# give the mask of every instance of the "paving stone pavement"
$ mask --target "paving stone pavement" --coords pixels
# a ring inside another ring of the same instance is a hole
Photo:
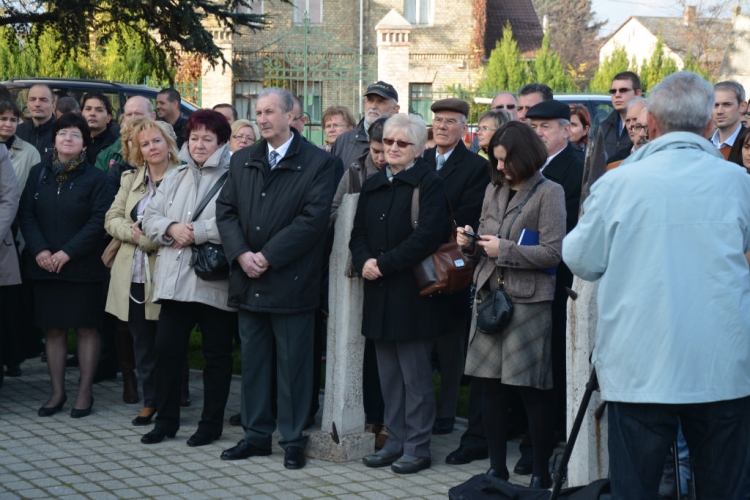
[[[456,448],[464,428],[459,422],[454,433],[432,437],[432,468],[413,475],[398,476],[388,468],[372,469],[358,461],[339,464],[313,459],[302,470],[286,470],[283,465],[283,452],[277,444],[278,434],[274,436],[273,456],[228,462],[219,459],[221,451],[235,445],[242,437],[242,429],[225,424],[223,437],[209,446],[189,448],[184,442],[196,429],[200,416],[203,394],[201,372],[191,371],[192,407],[182,409],[181,428],[176,437],[155,445],[142,445],[139,440],[152,427],[133,427],[130,422],[140,411],[140,405],[123,404],[121,381],[105,381],[94,386],[95,403],[92,414],[83,419],[71,419],[69,415],[77,390],[78,368],[67,369],[67,401],[62,411],[49,418],[39,418],[36,411],[48,398],[50,388],[46,365],[37,358],[24,362],[22,378],[6,378],[0,393],[0,499],[76,498],[81,499],[179,498],[186,499],[235,498],[292,500],[325,498],[352,499],[446,499],[450,488],[489,468],[489,460],[482,460],[458,467],[444,463],[445,456]],[[234,376],[225,418],[239,411],[240,378]],[[508,469],[512,469],[519,456],[517,443],[508,443]],[[511,476],[511,483],[528,484],[529,476]]]

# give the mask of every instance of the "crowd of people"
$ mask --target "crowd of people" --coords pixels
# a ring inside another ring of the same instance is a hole
[[[566,439],[566,308],[574,277],[600,281],[596,340],[592,358],[609,411],[610,474],[614,498],[656,498],[665,458],[674,440],[686,444],[699,498],[741,498],[749,490],[747,441],[750,430],[750,267],[750,134],[742,121],[748,114],[745,91],[736,81],[711,84],[691,72],[669,75],[644,99],[638,74],[623,71],[612,79],[612,114],[595,125],[585,105],[562,103],[544,83],[527,83],[516,95],[501,91],[478,120],[474,141],[465,144],[471,105],[454,97],[433,102],[431,128],[421,117],[400,113],[397,89],[380,80],[364,92],[364,115],[358,123],[345,106],[332,106],[323,113],[324,144],[316,146],[302,136],[307,121],[301,101],[285,89],[265,88],[256,99],[254,120],[240,119],[229,103],[181,117],[179,92],[164,88],[153,103],[144,97],[130,97],[115,125],[112,104],[104,93],[87,93],[80,104],[37,84],[26,95],[30,120],[21,124],[21,111],[7,92],[0,97],[0,344],[7,376],[21,376],[25,339],[41,329],[52,390],[37,415],[49,418],[64,409],[68,329],[75,330],[80,381],[70,417],[88,417],[94,405],[93,383],[122,371],[124,403],[144,405],[131,424],[154,427],[140,439],[150,446],[177,435],[181,406],[189,405],[187,350],[191,330],[200,329],[204,358],[202,415],[188,446],[206,446],[222,436],[232,370],[233,341],[240,343],[242,366],[241,412],[227,420],[244,428],[243,439],[220,455],[226,461],[271,454],[271,436],[278,427],[287,469],[305,467],[306,433],[316,415],[328,300],[327,265],[339,209],[346,195],[358,194],[347,277],[363,280],[363,396],[366,431],[375,434],[375,452],[362,459],[367,467],[388,467],[402,475],[431,467],[430,436],[453,432],[462,377],[471,380],[468,427],[445,462],[459,465],[490,457],[489,475],[508,480],[507,439],[520,430],[525,432],[515,473],[531,475],[531,487],[551,487],[550,460],[555,444]],[[421,295],[412,269],[453,238],[474,268],[473,286],[445,294]],[[585,153],[596,126],[605,151],[608,172],[593,184],[581,208]],[[482,308],[503,301],[513,313],[488,325]],[[441,374],[438,398],[432,381],[435,369]]]

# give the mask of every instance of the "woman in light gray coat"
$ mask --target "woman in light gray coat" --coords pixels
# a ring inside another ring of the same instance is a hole
[[[475,377],[481,390],[482,412],[489,450],[491,467],[487,474],[506,479],[510,476],[506,466],[506,442],[508,398],[513,386],[517,387],[527,413],[534,457],[532,486],[547,488],[551,485],[548,463],[553,447],[553,406],[551,360],[551,308],[555,287],[554,268],[560,263],[566,216],[564,193],[561,186],[544,178],[540,171],[547,159],[546,146],[528,125],[518,122],[509,122],[498,130],[490,141],[489,148],[492,183],[486,189],[476,243],[463,232],[473,230],[469,225],[458,229],[457,241],[469,258],[477,262],[474,277],[479,301],[503,284],[515,307],[512,319],[502,332],[489,336],[477,330],[476,314],[472,323],[465,373]],[[538,242],[518,244],[523,230],[538,234]]]
[[[12,316],[18,313],[10,307],[11,303],[6,294],[14,290],[14,285],[20,284],[21,280],[18,259],[11,225],[15,218],[19,205],[20,191],[6,147],[0,144],[0,388],[3,382],[3,374],[2,370],[4,354],[4,337],[9,334],[9,327]]]
[[[178,158],[186,163],[169,171],[146,210],[142,227],[149,240],[162,245],[157,253],[154,275],[154,301],[161,304],[156,340],[156,398],[157,414],[155,428],[140,440],[146,444],[159,443],[166,437],[173,437],[179,428],[181,371],[186,355],[190,333],[197,322],[200,328],[206,365],[203,372],[204,390],[204,408],[197,430],[186,442],[191,446],[207,445],[222,435],[223,415],[228,396],[232,370],[232,339],[237,329],[237,312],[227,306],[228,278],[215,281],[205,281],[199,278],[190,264],[194,246],[208,242],[221,244],[215,216],[216,191],[204,209],[195,218],[195,211],[217,183],[223,183],[229,164],[230,154],[228,144],[231,129],[225,117],[216,111],[200,110],[191,115],[184,127],[187,139]]]

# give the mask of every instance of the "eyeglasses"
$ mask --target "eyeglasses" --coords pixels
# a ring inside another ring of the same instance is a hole
[[[256,139],[252,136],[246,135],[241,135],[237,134],[239,135],[233,135],[232,138],[239,141],[245,141],[252,142]]]
[[[478,127],[477,130],[479,132],[493,132],[497,130],[497,128],[495,128],[484,126],[480,126],[482,127]]]
[[[750,117],[750,112],[744,112],[740,114],[742,115],[740,116],[746,117]]]
[[[644,132],[648,133],[648,129],[647,125],[633,124],[635,125],[631,125],[630,130],[632,132],[637,134],[638,133]]]
[[[441,125],[444,124],[450,126],[454,126],[460,123],[463,124],[463,122],[453,118],[448,119],[441,117],[435,117],[433,120],[433,124],[437,124]]]
[[[294,121],[299,121],[303,119],[304,118],[304,114],[303,116],[296,117],[296,115],[293,120]]]
[[[339,128],[343,128],[347,125],[346,124],[340,123],[327,123],[324,128],[327,130],[330,129]]]
[[[409,142],[398,140],[396,140],[388,138],[383,138],[383,143],[388,146],[392,146],[395,142],[399,148],[405,148],[410,145],[414,144]]]
[[[608,90],[609,94],[614,95],[617,93],[624,94],[634,90],[633,88],[621,88],[617,89],[613,88]]]
[[[505,105],[501,104],[494,107],[492,108],[495,110],[503,109],[512,110],[516,108],[516,104],[509,104]]]
[[[64,139],[70,137],[71,139],[80,140],[82,139],[82,135],[80,133],[74,132],[68,132],[64,130],[62,130],[57,132],[56,136]]]

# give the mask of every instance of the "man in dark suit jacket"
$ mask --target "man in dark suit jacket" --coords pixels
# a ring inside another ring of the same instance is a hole
[[[450,98],[437,101],[430,107],[434,114],[433,131],[436,147],[424,151],[424,159],[437,170],[438,175],[444,182],[456,224],[461,227],[468,225],[477,228],[485,190],[490,180],[486,160],[468,150],[462,139],[467,129],[466,121],[469,111],[469,105],[460,99]],[[436,343],[441,374],[441,394],[437,401],[436,418],[432,434],[452,433],[463,366],[468,321],[470,316],[468,288],[454,294],[451,301],[453,310],[451,316],[456,321],[451,327],[452,333],[438,338]]]
[[[531,120],[531,127],[544,142],[548,151],[548,161],[541,171],[545,177],[561,185],[565,194],[567,215],[566,222],[566,233],[571,231],[576,225],[578,218],[584,166],[580,158],[569,141],[570,131],[570,109],[568,105],[559,101],[552,100],[540,103],[530,109],[525,116]],[[557,415],[556,430],[565,432],[566,381],[565,352],[567,314],[566,313],[567,295],[566,288],[572,287],[573,275],[562,261],[557,270],[555,296],[552,306],[552,358],[554,389],[556,393],[556,404],[554,410]]]

